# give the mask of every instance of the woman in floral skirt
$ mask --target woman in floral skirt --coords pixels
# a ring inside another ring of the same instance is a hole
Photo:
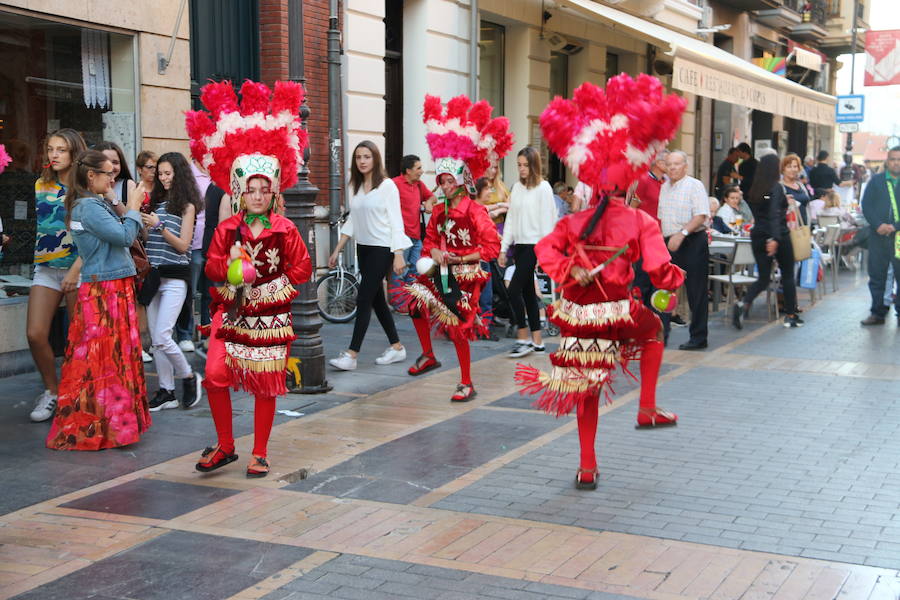
[[[128,200],[125,217],[119,218],[105,197],[113,183],[113,167],[104,153],[91,150],[77,155],[74,167],[73,185],[67,190],[65,204],[70,220],[68,225],[83,261],[77,307],[72,313],[67,348],[59,386],[58,406],[46,442],[48,448],[60,450],[97,450],[136,443],[151,424],[147,401],[134,289],[135,265],[128,250],[141,228],[140,198],[137,194]]]

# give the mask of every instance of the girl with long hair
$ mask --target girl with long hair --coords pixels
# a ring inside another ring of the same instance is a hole
[[[90,150],[78,155],[73,168],[72,184],[67,190],[65,201],[71,231],[83,262],[81,274],[85,280],[78,288],[78,310],[73,313],[69,329],[68,343],[59,386],[58,409],[46,441],[47,448],[59,450],[98,450],[135,443],[152,424],[148,408],[136,311],[134,284],[135,267],[128,248],[141,230],[140,202],[134,196],[128,201],[124,218],[117,216],[108,195],[114,184],[115,169],[107,156],[100,151]]]
[[[58,383],[53,350],[49,341],[50,327],[61,300],[64,296],[71,320],[76,300],[81,262],[66,223],[67,217],[64,198],[71,184],[75,157],[87,148],[79,132],[66,127],[50,133],[44,143],[44,156],[46,162],[39,178],[34,184],[36,205],[37,231],[34,258],[35,268],[33,281],[28,300],[26,334],[30,350],[45,389],[36,401],[30,417],[33,422],[45,421],[53,416],[57,401]]]
[[[380,151],[373,142],[366,140],[359,143],[354,150],[349,185],[352,195],[349,205],[350,213],[341,231],[340,240],[328,260],[329,269],[336,266],[339,254],[351,237],[355,239],[361,279],[357,299],[357,310],[351,342],[348,349],[329,361],[332,366],[341,370],[354,370],[357,366],[357,358],[370,321],[373,309],[391,345],[374,361],[381,366],[406,360],[406,351],[400,341],[384,291],[383,283],[391,269],[398,277],[407,270],[402,251],[411,246],[413,242],[405,235],[398,190],[395,183],[385,175]]]
[[[170,152],[160,156],[157,166],[156,177],[151,195],[152,213],[141,215],[147,232],[146,249],[151,266],[158,272],[158,288],[147,306],[148,326],[151,337],[153,354],[159,378],[159,389],[150,402],[150,411],[179,407],[179,402],[174,393],[175,377],[182,379],[183,387],[181,406],[186,409],[196,405],[201,399],[201,376],[193,370],[173,337],[173,329],[188,295],[190,276],[189,249],[193,238],[195,217],[202,204],[189,164],[181,153]]]
[[[112,141],[104,141],[95,145],[93,149],[103,153],[110,162],[112,166],[114,182],[111,190],[107,193],[107,197],[117,214],[121,216],[126,213],[125,204],[136,187],[129,168],[128,163],[120,146]]]
[[[515,269],[508,291],[510,303],[518,329],[516,342],[509,354],[513,359],[534,352],[543,353],[544,349],[541,332],[540,305],[533,283],[537,261],[534,249],[535,244],[552,231],[558,216],[551,186],[542,176],[541,157],[537,150],[531,147],[525,147],[518,152],[517,161],[519,180],[513,185],[510,196],[510,206],[504,226],[502,241],[498,262],[501,267],[506,267],[507,262],[506,251],[513,245]],[[530,328],[531,340],[527,339]]]
[[[782,168],[778,156],[773,153],[761,157],[748,196],[748,201],[754,216],[754,225],[751,231],[751,243],[758,270],[758,278],[748,289],[743,298],[734,305],[731,322],[736,329],[743,329],[743,320],[756,296],[768,287],[772,271],[773,258],[777,262],[780,270],[784,301],[784,326],[790,328],[801,327],[805,322],[798,317],[797,296],[794,275],[794,255],[786,217],[794,202],[789,196],[785,187],[780,181]]]

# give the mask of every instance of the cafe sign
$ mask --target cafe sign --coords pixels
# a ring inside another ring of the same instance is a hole
[[[675,89],[773,114],[777,114],[799,120],[831,126],[835,121],[835,104],[817,100],[761,83],[760,81],[726,73],[680,57],[676,55],[673,66],[672,84]]]

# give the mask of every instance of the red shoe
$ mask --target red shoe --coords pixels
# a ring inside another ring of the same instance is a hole
[[[208,447],[201,453],[201,460],[195,466],[196,470],[203,472],[210,472],[227,465],[237,460],[238,456],[233,449],[230,453],[224,452],[218,444],[214,447]]]
[[[412,376],[418,376],[435,369],[441,367],[441,363],[433,356],[425,355],[421,355],[416,361],[408,370],[408,374]]]
[[[248,466],[246,473],[246,478],[259,478],[266,477],[269,472],[269,464],[265,457],[259,457],[254,455],[251,462]]]
[[[459,384],[456,389],[456,393],[451,398],[451,402],[467,402],[476,397],[477,393],[473,385],[471,384]]]
[[[676,414],[670,412],[662,409],[658,408],[652,411],[645,409],[640,409],[637,416],[637,423],[635,426],[636,429],[644,429],[676,426],[678,418]]]
[[[581,490],[596,490],[599,473],[598,467],[592,470],[587,470],[580,467],[575,478],[575,488]]]

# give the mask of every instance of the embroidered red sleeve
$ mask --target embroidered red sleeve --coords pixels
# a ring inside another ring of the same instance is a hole
[[[684,270],[671,263],[671,257],[656,221],[645,213],[638,211],[636,213],[640,229],[639,239],[641,248],[641,256],[643,260],[642,267],[649,276],[651,281],[656,288],[674,290],[684,283]]]
[[[226,278],[229,261],[229,245],[228,240],[233,238],[230,234],[230,230],[226,229],[224,222],[215,229],[207,254],[207,260],[205,268],[205,273],[211,282],[224,282]]]
[[[296,228],[293,227],[288,229],[288,233],[285,238],[284,258],[285,262],[285,273],[291,283],[296,285],[307,282],[310,278],[312,273],[312,266],[310,257],[306,246],[299,232]]]
[[[499,255],[500,247],[500,238],[495,225],[491,219],[485,206],[472,202],[471,209],[472,218],[478,235],[478,243],[480,247],[481,261],[493,261]]]
[[[423,241],[421,256],[430,258],[432,249],[440,247],[439,236],[437,230],[437,224],[443,214],[443,204],[436,204],[426,226],[425,238]]]
[[[535,253],[539,264],[544,272],[558,283],[565,283],[574,260],[567,252],[578,242],[577,235],[574,235],[569,226],[572,217],[565,217],[559,220],[553,230],[535,245]]]

